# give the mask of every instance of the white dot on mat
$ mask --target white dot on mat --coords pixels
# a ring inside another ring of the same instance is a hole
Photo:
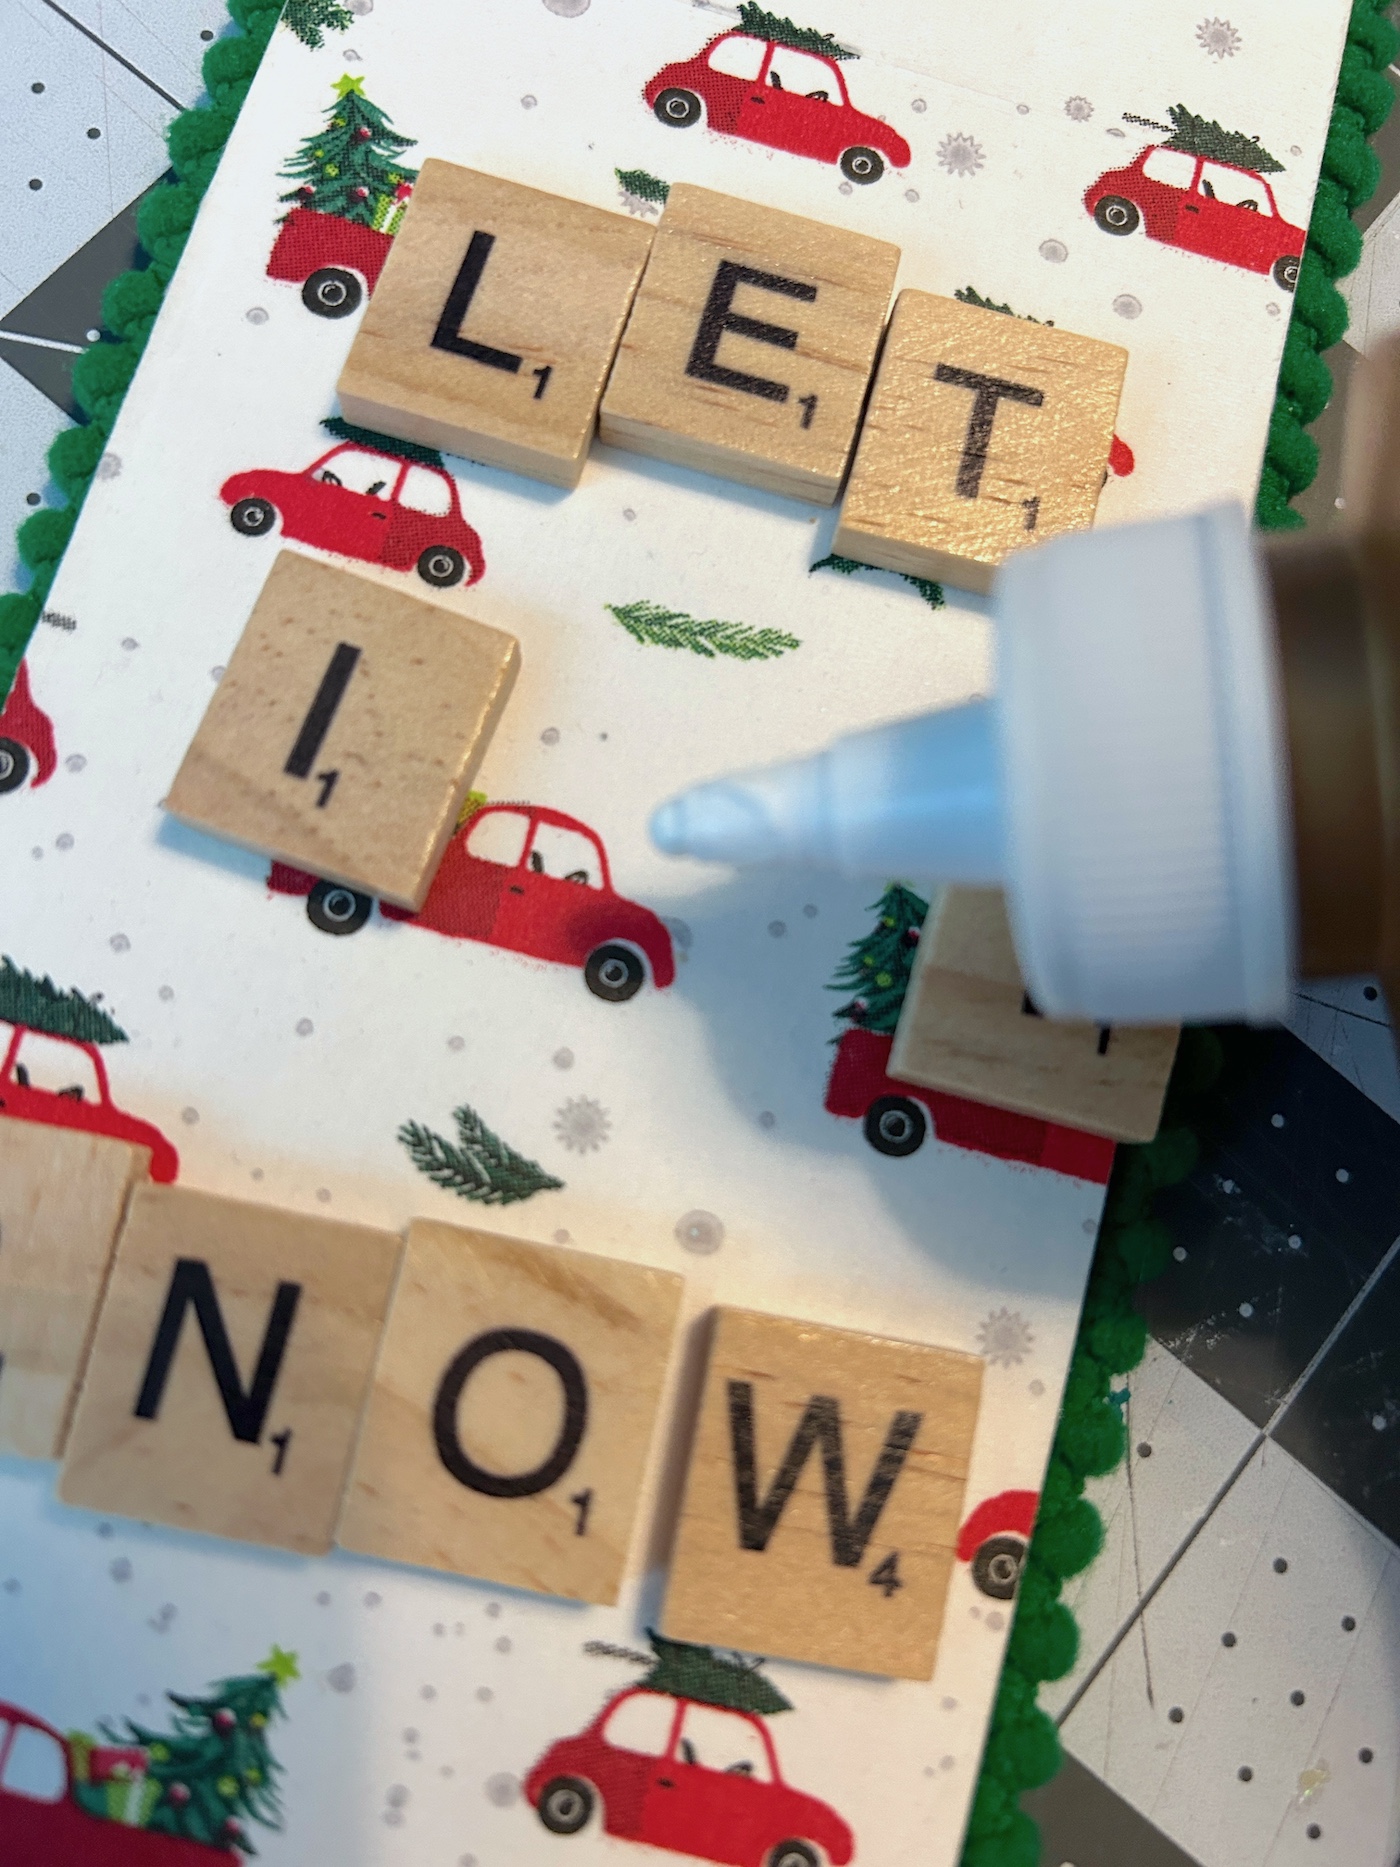
[[[257,305],[249,308],[245,315],[246,321],[255,326],[267,324],[269,315],[265,308]]]
[[[314,1031],[314,1025],[312,1020],[308,1018],[302,1018],[297,1023],[295,1027],[297,1035],[308,1036]]]
[[[99,329],[89,329],[85,334],[85,341],[90,344],[100,341],[101,333]]]
[[[1301,1236],[1296,1234],[1291,1234],[1287,1241],[1289,1248],[1293,1250],[1297,1250],[1301,1248],[1303,1242]]]
[[[1336,1180],[1340,1183],[1344,1184],[1348,1183],[1351,1177],[1349,1170],[1342,1168],[1336,1170]]]
[[[1285,1125],[1285,1117],[1280,1113],[1275,1112],[1271,1117],[1271,1125],[1277,1129],[1282,1129]]]
[[[1141,313],[1143,308],[1140,300],[1133,295],[1124,293],[1117,296],[1112,302],[1112,309],[1118,315],[1126,319],[1136,319]]]
[[[1232,1194],[1237,1190],[1236,1183],[1231,1179],[1227,1178],[1221,1182],[1222,1191],[1227,1194]]]
[[[1371,1424],[1374,1430],[1378,1432],[1386,1429],[1387,1423],[1386,1417],[1379,1413],[1372,1416]]]
[[[1238,1307],[1238,1312],[1241,1317],[1245,1319],[1251,1318],[1254,1313],[1254,1308],[1252,1304],[1246,1301],[1241,1303]]]
[[[1068,249],[1064,242],[1051,238],[1042,242],[1038,249],[1040,257],[1050,263],[1058,264],[1066,262],[1068,256]]]
[[[1185,1247],[1179,1245],[1173,1248],[1173,1258],[1178,1262],[1182,1262],[1187,1259],[1188,1253]]]

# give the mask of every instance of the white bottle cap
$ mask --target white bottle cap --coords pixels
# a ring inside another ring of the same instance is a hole
[[[1007,842],[1007,891],[1016,947],[1031,994],[1046,1014],[1135,1023],[1240,1016],[1260,1022],[1282,1016],[1290,999],[1295,919],[1286,745],[1269,604],[1243,509],[1229,504],[1191,516],[1068,536],[1014,556],[1000,569],[994,590]]]

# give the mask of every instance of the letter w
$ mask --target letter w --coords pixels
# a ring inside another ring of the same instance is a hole
[[[811,1397],[765,1498],[758,1502],[752,1382],[729,1380],[727,1387],[740,1545],[749,1550],[764,1551],[815,1444],[821,1444],[833,1562],[838,1566],[858,1567],[921,1424],[921,1413],[896,1411],[854,1520],[850,1519],[839,1405],[834,1397]]]
[[[301,1294],[301,1285],[284,1281],[278,1284],[251,1385],[244,1391],[211,1274],[203,1260],[177,1259],[135,1410],[136,1418],[156,1419],[178,1345],[186,1308],[193,1307],[233,1437],[245,1443],[259,1444]]]

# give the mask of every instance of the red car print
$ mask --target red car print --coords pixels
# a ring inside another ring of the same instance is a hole
[[[704,121],[711,129],[838,165],[849,181],[864,185],[879,181],[888,163],[901,170],[912,160],[908,143],[884,122],[859,110],[852,104],[841,64],[835,59],[735,30],[713,38],[694,58],[665,65],[645,86],[643,98],[662,124],[683,129]]]
[[[33,788],[46,783],[56,769],[57,757],[53,726],[49,716],[33,701],[26,662],[21,661],[11,690],[0,713],[0,795],[21,789],[34,771]]]
[[[535,958],[581,969],[590,992],[607,1002],[618,1003],[634,998],[649,976],[658,989],[670,986],[676,974],[671,937],[664,923],[650,910],[619,895],[613,888],[606,852],[600,838],[584,823],[559,811],[528,804],[484,805],[453,835],[422,909],[417,913],[381,902],[383,918],[409,922],[451,937],[476,940]],[[307,896],[307,916],[318,930],[335,935],[351,935],[366,925],[374,904],[368,895],[276,862],[268,879],[274,892]]]
[[[110,1137],[151,1150],[150,1178],[165,1185],[176,1180],[179,1162],[175,1148],[155,1126],[118,1108],[112,1100],[105,1063],[97,1047],[91,1043],[32,1030],[23,1025],[0,1026],[11,1031],[0,1069],[0,1115]],[[63,1084],[57,1088],[42,1086],[46,1082]]]
[[[333,214],[297,207],[284,219],[266,271],[273,279],[301,286],[302,303],[314,314],[327,319],[341,319],[354,313],[377,283],[392,246],[392,236]]]
[[[1295,290],[1306,234],[1282,218],[1270,183],[1259,173],[1161,144],[1143,150],[1130,165],[1103,173],[1084,194],[1084,205],[1101,230],[1124,237],[1143,227],[1147,237],[1271,277],[1280,290]]]
[[[280,525],[284,536],[334,553],[404,571],[416,569],[423,581],[438,589],[477,582],[486,570],[480,538],[462,515],[456,482],[443,468],[375,451],[360,443],[340,443],[299,473],[259,468],[231,476],[220,490],[235,530],[248,538],[267,536]]]
[[[851,1828],[827,1803],[785,1784],[766,1724],[754,1715],[635,1687],[615,1695],[582,1734],[554,1743],[526,1777],[525,1793],[545,1827],[559,1836],[580,1833],[597,1813],[604,1833],[735,1867],[845,1867],[855,1853]]]
[[[243,1855],[94,1816],[79,1806],[74,1796],[71,1756],[66,1741],[51,1725],[14,1706],[0,1701],[0,1859],[6,1867],[221,1867],[237,1867]]]
[[[862,1120],[865,1139],[879,1154],[899,1158],[915,1153],[927,1138],[931,1118],[939,1141],[1002,1159],[1032,1164],[1101,1185],[1108,1182],[1115,1146],[1109,1139],[1058,1124],[996,1108],[953,1094],[895,1080],[887,1072],[893,1037],[856,1028],[847,1030],[838,1044],[824,1105],[828,1113]]]
[[[1011,1600],[1016,1595],[1030,1540],[1038,1504],[1038,1492],[1011,1489],[986,1500],[973,1511],[960,1531],[956,1552],[959,1560],[970,1564],[973,1582],[984,1595],[1000,1600]]]

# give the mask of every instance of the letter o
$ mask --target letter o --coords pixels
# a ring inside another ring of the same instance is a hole
[[[576,1356],[554,1338],[528,1330],[506,1328],[485,1332],[465,1345],[446,1368],[435,1397],[432,1422],[435,1446],[443,1466],[463,1486],[491,1497],[520,1498],[538,1494],[556,1483],[573,1463],[586,1429],[588,1406],[586,1380]],[[458,1436],[456,1417],[459,1401],[470,1375],[487,1359],[507,1351],[534,1355],[551,1367],[560,1379],[565,1401],[565,1414],[559,1437],[547,1458],[533,1470],[513,1476],[486,1471],[467,1455]]]

